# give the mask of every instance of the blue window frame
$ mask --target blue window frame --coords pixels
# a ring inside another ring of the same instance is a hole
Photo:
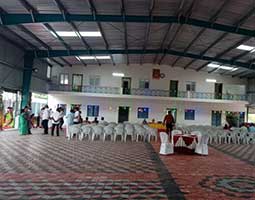
[[[90,117],[98,117],[99,115],[99,105],[87,105],[87,116]]]
[[[138,117],[138,118],[147,119],[148,119],[149,115],[149,108],[147,107],[138,107],[137,111]]]
[[[195,120],[195,110],[189,109],[185,109],[185,120]]]

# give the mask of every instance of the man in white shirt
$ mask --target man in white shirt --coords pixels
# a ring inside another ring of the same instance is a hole
[[[79,124],[80,122],[80,113],[79,108],[75,107],[74,110],[75,111],[74,116],[74,121],[73,119],[74,124]]]
[[[59,127],[61,115],[60,113],[60,109],[58,107],[56,111],[57,112],[55,112],[51,115],[52,123],[52,128],[51,135],[54,136],[54,131],[56,126],[57,132],[57,136],[59,136]]]
[[[49,109],[48,105],[45,105],[44,110],[42,112],[42,125],[44,129],[44,134],[48,134],[48,124],[50,115],[49,110]]]

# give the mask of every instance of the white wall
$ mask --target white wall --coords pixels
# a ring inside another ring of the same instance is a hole
[[[149,120],[153,119],[153,118],[157,121],[162,121],[165,114],[166,108],[177,108],[177,123],[186,124],[198,124],[211,125],[211,110],[219,111],[223,111],[222,122],[224,124],[224,111],[246,112],[245,103],[247,102],[221,103],[216,103],[217,101],[210,103],[200,102],[178,101],[169,100],[151,99],[131,99],[119,98],[99,97],[95,97],[77,96],[73,94],[69,95],[61,94],[49,94],[48,99],[49,107],[55,110],[58,104],[67,104],[67,109],[70,110],[70,104],[82,104],[82,115],[85,119],[87,112],[87,105],[99,105],[99,113],[100,117],[104,116],[106,121],[113,121],[117,122],[118,118],[118,106],[130,106],[130,112],[129,121],[133,122],[142,121],[142,119],[137,119],[137,107],[150,107],[149,116]],[[195,120],[184,120],[184,109],[195,109]]]
[[[197,72],[193,70],[186,70],[179,68],[173,68],[169,66],[162,66],[164,65],[157,66],[149,64],[141,65],[118,65],[114,66],[110,65],[96,66],[96,65],[84,67],[85,66],[73,66],[72,68],[68,67],[60,68],[62,67],[54,67],[52,72],[53,76],[53,82],[58,82],[60,73],[69,73],[69,83],[71,83],[72,78],[72,74],[83,74],[83,85],[89,85],[89,75],[100,75],[101,77],[100,86],[121,87],[121,78],[115,77],[112,76],[112,72],[120,72],[124,73],[126,77],[132,77],[131,88],[139,88],[139,79],[150,79],[150,89],[158,89],[169,90],[170,80],[179,80],[179,91],[186,91],[186,81],[196,81],[196,92],[205,92],[214,93],[214,83],[209,83],[205,82],[206,78],[216,79],[218,83],[223,83],[223,92],[231,93],[232,91],[236,91],[240,94],[245,94],[245,87],[239,85],[246,85],[247,80],[245,79],[233,78],[229,76],[223,76],[215,74],[210,74],[206,72]],[[164,79],[156,80],[152,78],[152,68],[160,68],[161,72],[166,75]],[[237,87],[237,89],[234,88]]]

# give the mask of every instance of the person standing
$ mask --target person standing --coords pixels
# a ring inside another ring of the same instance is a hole
[[[55,113],[54,111],[53,114],[51,116],[52,122],[52,126],[51,135],[54,136],[54,131],[56,126],[57,137],[58,135],[59,137],[59,128],[61,115],[60,112],[61,112],[60,108],[57,108]]]
[[[169,135],[171,139],[171,132],[173,129],[174,123],[175,123],[173,115],[171,114],[171,110],[170,112],[169,110],[167,115],[165,115],[163,122],[163,123],[166,127],[166,131]]]
[[[66,137],[69,137],[69,128],[72,124],[73,126],[74,120],[74,111],[72,108],[70,111],[66,116]]]
[[[48,125],[50,114],[49,108],[47,104],[44,108],[43,112],[42,113],[42,125],[44,129],[44,134],[48,134]]]
[[[8,107],[7,110],[7,112],[4,116],[4,123],[3,128],[14,128],[14,122],[13,109],[12,107]]]
[[[59,127],[61,131],[62,129],[62,127],[64,123],[64,117],[65,113],[64,115],[64,110],[61,106],[59,109],[60,113],[60,118]]]
[[[19,126],[18,124],[19,133],[20,135],[24,135],[28,134],[28,125],[27,121],[25,117],[25,109],[21,109],[21,112],[19,118]]]
[[[75,107],[74,110],[75,111],[74,116],[74,121],[73,119],[74,124],[79,124],[80,122],[80,112],[78,107]]]

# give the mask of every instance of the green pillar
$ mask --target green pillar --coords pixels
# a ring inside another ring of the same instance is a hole
[[[24,108],[30,101],[29,102],[30,96],[30,92],[29,94],[30,89],[32,74],[33,68],[33,64],[34,58],[32,56],[26,55],[24,57],[24,61],[23,78],[22,91],[21,108]]]

